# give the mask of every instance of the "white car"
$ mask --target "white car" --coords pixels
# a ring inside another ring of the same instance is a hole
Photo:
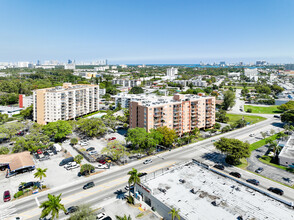
[[[89,155],[99,154],[98,153],[97,151],[92,151],[88,153],[90,154]]]
[[[108,165],[106,164],[98,164],[98,165],[94,167],[97,169],[104,169],[108,168]]]
[[[68,169],[70,167],[75,166],[78,164],[75,162],[70,162],[63,167],[66,169]]]
[[[80,144],[82,145],[80,146],[87,146],[89,144],[84,142]]]
[[[50,150],[51,151],[46,151],[48,152],[50,156],[54,156],[54,153]]]
[[[70,170],[75,169],[81,167],[77,164],[75,165],[71,165],[73,166],[66,167],[66,170]]]
[[[106,214],[102,212],[102,213],[97,214],[96,218],[97,220],[101,220],[106,217]]]
[[[148,159],[144,161],[143,164],[147,164],[152,163],[152,159]]]

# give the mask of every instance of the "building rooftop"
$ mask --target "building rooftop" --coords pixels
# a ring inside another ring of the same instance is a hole
[[[153,179],[142,182],[145,186],[149,188],[154,196],[169,207],[173,207],[180,210],[180,215],[189,220],[219,219],[234,220],[240,215],[244,219],[294,219],[294,214],[293,209],[288,208],[287,206],[251,189],[240,184],[228,178],[226,178],[201,167],[191,162],[191,163],[181,166],[174,167],[168,172]],[[194,188],[196,195],[190,192]],[[185,180],[185,183],[180,183],[180,179]],[[162,189],[166,190],[163,194]]]
[[[64,83],[63,86],[58,86],[44,89],[48,92],[60,92],[64,91],[77,90],[90,87],[98,86],[99,85],[87,84],[77,84],[73,85],[70,83]]]
[[[294,137],[293,135],[291,136],[290,137],[287,142],[283,147],[280,153],[279,152],[279,157],[281,157],[294,158]]]

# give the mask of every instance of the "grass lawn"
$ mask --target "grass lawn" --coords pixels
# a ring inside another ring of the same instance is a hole
[[[294,169],[293,169],[279,165],[271,162],[272,161],[272,157],[268,156],[263,156],[259,158],[258,157],[259,161],[261,161],[263,163],[267,164],[271,166],[273,166],[277,168],[282,169],[289,172],[294,173]]]
[[[247,158],[242,158],[241,160],[242,164],[235,166],[237,167],[245,170],[248,165],[248,163],[246,159]]]
[[[278,107],[277,105],[266,107],[256,106],[248,105],[244,105],[244,109],[246,113],[247,111],[247,109],[250,108],[252,109],[252,113],[270,114],[282,113],[282,111],[281,111],[276,107]]]
[[[259,116],[248,115],[236,114],[226,114],[227,117],[229,117],[229,122],[227,123],[232,124],[241,119],[244,117],[244,120],[248,122],[250,122],[250,124],[254,124],[258,122],[260,122],[266,119],[266,118]]]
[[[276,140],[278,135],[276,134],[274,134],[274,135],[261,140],[253,143],[250,145],[250,151],[256,150],[257,149],[265,145],[267,140]]]

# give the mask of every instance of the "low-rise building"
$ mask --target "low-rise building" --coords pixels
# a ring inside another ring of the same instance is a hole
[[[16,107],[6,106],[0,106],[0,113],[2,114],[6,114],[9,116],[7,117],[12,117],[14,115],[19,114],[22,109],[23,111],[23,108]]]
[[[252,189],[252,186],[238,183],[231,178],[220,175],[212,169],[199,166],[190,161],[181,165],[170,167],[169,170],[159,170],[141,178],[141,184],[136,184],[135,189],[135,196],[139,201],[143,201],[166,220],[173,220],[170,212],[173,208],[178,211],[181,220],[199,220],[222,219],[228,220],[245,219],[293,219],[293,208],[288,206],[265,195],[267,190],[265,188],[265,193],[260,193]]]
[[[294,168],[294,135],[290,136],[287,142],[283,145],[279,144],[282,149],[278,156],[280,165],[282,165],[288,167]]]
[[[196,128],[211,128],[215,123],[215,97],[209,97],[193,95],[189,95],[175,94],[173,97],[169,96],[152,97],[148,95],[145,99],[139,100],[131,100],[129,104],[130,120],[130,128],[142,127],[148,131],[153,128],[155,129],[159,127],[165,126],[176,131],[178,135],[182,135],[184,133],[189,132]]]

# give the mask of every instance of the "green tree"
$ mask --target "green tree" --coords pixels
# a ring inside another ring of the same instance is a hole
[[[281,115],[281,121],[287,123],[293,123],[294,121],[294,110],[290,110],[288,111],[287,111],[282,114]]]
[[[104,134],[106,132],[106,128],[105,125],[101,119],[97,118],[91,118],[89,119],[80,119],[77,124],[77,129],[83,134],[90,137],[97,137]]]
[[[102,154],[105,154],[111,157],[113,161],[117,161],[118,160],[125,155],[126,156],[130,155],[128,154],[130,153],[126,150],[125,146],[122,145],[122,143],[116,140],[114,141],[112,141],[107,144],[107,147],[104,147],[101,151]]]
[[[86,175],[90,174],[91,171],[96,169],[95,168],[93,165],[89,164],[83,164],[80,169],[80,173],[85,173]]]
[[[76,145],[78,143],[78,139],[76,138],[71,138],[70,143],[72,145]]]
[[[131,142],[133,146],[137,146],[144,145],[145,140],[147,136],[147,133],[145,129],[143,128],[136,127],[136,128],[129,129],[127,135],[127,141]]]
[[[0,123],[4,123],[8,118],[8,114],[4,114],[0,113]]]
[[[172,145],[176,138],[177,138],[177,134],[176,134],[175,130],[169,128],[165,126],[161,127],[160,127],[156,129],[159,132],[163,135],[162,144],[162,145],[167,146],[168,146]]]
[[[226,111],[224,110],[218,110],[220,111],[216,112],[216,121],[223,123],[227,123],[229,121],[229,117],[226,116]]]
[[[235,93],[232,91],[228,90],[223,93],[224,95],[224,100],[222,106],[224,110],[228,110],[228,109],[233,107],[235,103]]]
[[[79,206],[79,207],[78,211],[75,212],[70,215],[69,220],[96,220],[96,218],[95,214],[91,208],[87,205],[83,205]]]
[[[24,128],[24,124],[19,122],[14,122],[12,123],[7,123],[0,126],[0,133],[4,133],[6,134],[8,139],[10,139],[14,137],[18,132]]]
[[[248,113],[252,113],[252,108],[249,108],[245,111]]]
[[[129,92],[129,94],[139,94],[144,93],[144,91],[142,87],[132,87],[132,88]]]
[[[220,130],[221,126],[219,123],[215,123],[214,128],[218,130],[219,128]]]
[[[0,149],[0,155],[7,154],[8,154],[10,150],[8,150],[10,149],[4,146],[1,146]]]
[[[247,125],[247,121],[243,120],[244,119],[239,119],[239,120],[235,122],[236,127],[238,128],[242,128],[246,126]]]
[[[42,213],[40,217],[41,218],[43,218],[51,214],[53,220],[54,218],[58,219],[59,217],[59,212],[62,211],[63,211],[65,214],[66,210],[63,204],[59,203],[61,202],[61,194],[60,194],[57,196],[49,194],[48,195],[48,200],[42,203],[39,208],[42,208]]]
[[[74,157],[74,161],[78,164],[80,164],[84,158],[83,157],[83,156],[79,154]]]
[[[55,122],[51,122],[44,126],[43,129],[44,134],[49,135],[47,136],[51,137],[55,139],[55,141],[59,141],[66,137],[67,135],[72,133],[72,127],[68,121],[60,121],[62,120]]]
[[[231,126],[229,125],[226,126],[221,129],[222,134],[223,133],[225,133],[230,131],[231,130]]]
[[[43,169],[39,168],[37,168],[37,172],[34,174],[34,178],[39,178],[40,180],[41,181],[43,177],[46,177],[46,174],[47,168]]]
[[[116,215],[116,219],[119,220],[132,220],[131,216],[130,215],[128,216],[124,215],[123,217],[119,216]]]
[[[288,101],[288,102],[277,107],[279,110],[283,111],[294,110],[294,101]]]
[[[245,158],[249,157],[251,153],[249,149],[250,147],[249,143],[240,141],[241,140],[235,139],[221,138],[220,140],[214,143],[214,146],[223,153],[226,153],[227,157],[226,156],[226,160],[229,164],[236,165],[241,163],[240,160],[241,158]]]
[[[32,119],[33,117],[33,105],[30,106],[25,109],[20,111],[20,116],[21,114],[24,118],[25,119]]]
[[[267,134],[266,132],[260,132],[260,133],[264,140],[266,138]]]
[[[177,210],[173,207],[169,213],[167,214],[170,214],[172,218],[172,220],[175,220],[176,217],[177,219],[180,220],[180,214],[179,216],[180,209]]]
[[[134,192],[136,192],[135,189],[135,184],[139,184],[141,183],[140,180],[140,176],[139,178],[140,173],[138,173],[137,169],[133,168],[132,169],[132,170],[128,172],[128,175],[130,175],[128,182],[129,188],[129,190],[132,183],[134,186]],[[129,197],[130,195],[130,189],[129,191]]]

